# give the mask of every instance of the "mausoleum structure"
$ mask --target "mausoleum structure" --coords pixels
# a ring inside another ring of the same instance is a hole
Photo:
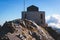
[[[32,5],[28,7],[27,6],[27,11],[23,11],[22,14],[22,19],[26,19],[30,20],[35,21],[38,25],[43,26],[45,25],[45,11],[39,11],[39,8],[33,5]]]

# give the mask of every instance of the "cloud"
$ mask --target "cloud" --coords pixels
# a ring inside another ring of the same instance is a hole
[[[46,17],[46,21],[48,24],[48,25],[53,27],[60,28],[60,15],[58,14],[54,14],[50,16],[48,16]]]

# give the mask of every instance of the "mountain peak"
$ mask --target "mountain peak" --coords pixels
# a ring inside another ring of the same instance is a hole
[[[5,35],[5,37],[6,35],[8,39],[9,37],[9,40],[15,40],[13,39],[18,40],[54,40],[44,28],[38,25],[33,21],[29,20],[25,19],[27,20],[20,20],[19,18],[19,22],[18,20],[16,20],[8,22],[6,22],[3,26],[4,31],[6,32]],[[8,30],[8,31],[7,32],[7,30]]]

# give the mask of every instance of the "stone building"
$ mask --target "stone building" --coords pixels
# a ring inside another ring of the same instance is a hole
[[[28,7],[27,6],[27,11],[23,11],[22,14],[22,19],[26,19],[30,20],[35,21],[38,25],[43,26],[45,25],[45,11],[39,11],[39,8],[33,5],[32,5]]]

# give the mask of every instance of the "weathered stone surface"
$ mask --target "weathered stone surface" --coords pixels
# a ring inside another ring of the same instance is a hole
[[[31,7],[30,5],[27,9],[27,11],[23,11],[22,14],[22,19],[26,19],[34,21],[36,21],[34,22],[41,26],[46,27],[45,24],[46,26],[45,17],[45,11],[40,11],[38,10],[39,8],[33,5]]]
[[[9,31],[4,35],[7,36],[9,40],[54,40],[45,29],[39,26],[34,22],[30,20],[25,19],[27,20],[22,20],[18,19],[16,20],[15,20],[8,22],[4,24],[5,27],[3,28],[7,28],[7,29],[12,31]],[[13,31],[13,33],[10,32]],[[15,29],[14,31],[12,30]],[[8,26],[8,24],[9,24],[9,25]],[[11,28],[11,29],[10,30],[10,28]]]
[[[60,40],[60,34],[57,33],[55,29],[54,31],[53,28],[49,27],[46,28],[46,29],[52,37],[56,40]]]
[[[1,24],[0,26],[0,33],[1,31]]]

